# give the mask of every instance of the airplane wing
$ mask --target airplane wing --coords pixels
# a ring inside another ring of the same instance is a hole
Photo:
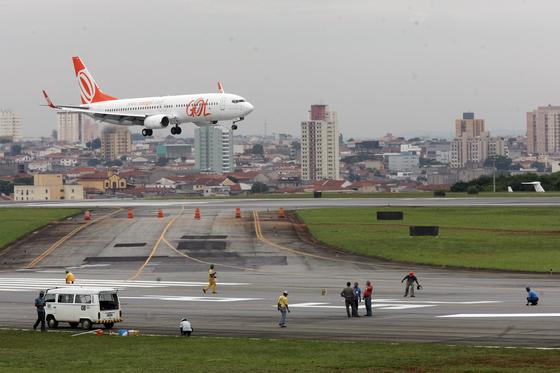
[[[66,111],[82,113],[91,117],[95,119],[117,123],[124,122],[122,121],[137,122],[140,126],[148,115],[140,114],[111,112],[109,112],[92,110],[81,106],[59,105],[55,105],[50,98],[47,93],[43,89],[43,94],[47,103],[49,107]]]

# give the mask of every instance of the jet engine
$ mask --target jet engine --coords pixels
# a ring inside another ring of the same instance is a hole
[[[158,129],[167,127],[169,125],[170,121],[168,117],[160,114],[161,115],[153,115],[149,116],[144,119],[144,127],[148,128],[149,129]]]

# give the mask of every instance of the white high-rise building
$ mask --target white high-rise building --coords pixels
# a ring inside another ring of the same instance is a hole
[[[335,180],[340,179],[339,150],[339,134],[337,126],[336,113],[329,111],[327,105],[312,105],[311,107],[309,120],[301,123],[302,136],[301,141],[301,156],[302,180],[307,181],[331,179]]]
[[[13,141],[17,141],[21,140],[21,135],[22,119],[16,115],[11,111],[0,111],[0,138],[7,138]]]
[[[57,112],[58,141],[66,142],[71,143],[81,142],[82,138],[82,117],[80,113],[74,112]]]
[[[208,126],[197,126],[194,131],[195,163],[195,167],[201,171],[221,174],[234,171],[233,146],[233,134],[231,129],[220,126],[206,125]]]

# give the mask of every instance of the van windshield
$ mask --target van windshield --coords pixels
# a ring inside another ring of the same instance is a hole
[[[99,294],[99,298],[100,310],[102,311],[111,310],[115,310],[119,308],[119,304],[118,297],[116,293],[101,293]]]

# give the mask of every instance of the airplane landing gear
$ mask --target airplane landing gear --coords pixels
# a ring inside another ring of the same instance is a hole
[[[177,125],[173,127],[172,126],[170,130],[172,135],[178,135],[182,133],[182,129]]]
[[[244,117],[240,117],[238,120],[234,120],[232,125],[231,128],[233,130],[237,130],[238,126],[237,127],[236,123],[244,120]]]
[[[210,123],[214,124],[214,125],[218,123],[218,121],[213,121]]]
[[[151,129],[142,129],[142,135],[146,137],[147,136],[152,136],[153,134],[153,130]]]

